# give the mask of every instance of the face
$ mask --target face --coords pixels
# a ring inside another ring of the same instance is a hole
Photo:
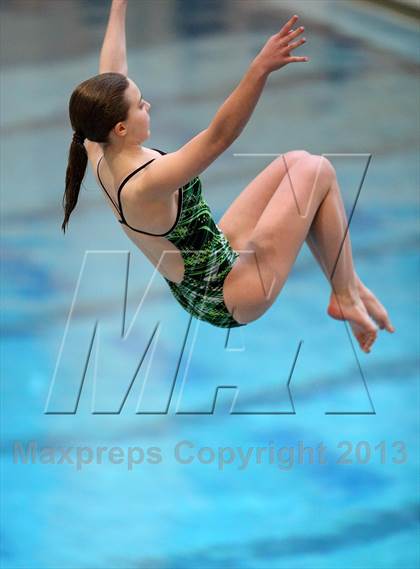
[[[151,107],[150,103],[146,100],[144,98],[143,94],[137,85],[132,80],[128,78],[129,84],[125,93],[125,95],[130,104],[127,119],[124,123],[119,123],[120,133],[125,133],[126,142],[133,144],[140,144],[146,140],[150,135],[150,122],[149,111]],[[125,130],[121,127],[125,126]]]

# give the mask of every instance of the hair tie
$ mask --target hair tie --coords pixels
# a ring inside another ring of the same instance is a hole
[[[86,137],[82,134],[79,132],[74,132],[73,136],[73,140],[78,144],[83,144]]]

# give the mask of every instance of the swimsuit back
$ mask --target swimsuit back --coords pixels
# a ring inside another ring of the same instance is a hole
[[[184,278],[182,283],[175,283],[165,278],[171,288],[179,286],[187,280],[197,280],[206,283],[210,282],[224,268],[223,264],[230,268],[232,250],[228,241],[219,227],[215,222],[209,206],[202,193],[202,185],[199,176],[195,177],[186,184],[178,189],[178,210],[175,223],[168,231],[162,234],[154,234],[130,226],[125,219],[121,203],[121,192],[124,186],[131,177],[154,160],[152,159],[132,172],[125,178],[118,189],[118,204],[112,199],[101,182],[99,175],[99,160],[97,171],[99,180],[103,188],[121,216],[119,222],[136,232],[159,237],[163,236],[178,248],[184,260],[185,266]],[[157,149],[153,149],[163,155],[167,153]],[[218,263],[213,262],[217,257]]]

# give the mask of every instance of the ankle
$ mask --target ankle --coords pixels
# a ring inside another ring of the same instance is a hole
[[[361,300],[359,291],[357,285],[353,285],[342,289],[333,288],[331,294],[334,297],[344,303],[349,304],[355,304]]]
[[[357,288],[362,289],[366,288],[365,286],[357,274],[358,273],[354,273],[354,280]]]
[[[361,297],[364,296],[369,295],[370,291],[361,280],[357,277],[356,279],[357,287],[359,294]]]

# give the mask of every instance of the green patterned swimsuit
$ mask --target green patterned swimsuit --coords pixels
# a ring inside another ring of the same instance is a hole
[[[226,307],[223,296],[223,284],[235,261],[239,257],[239,253],[233,249],[218,225],[214,222],[210,208],[203,196],[200,177],[195,177],[178,190],[178,211],[175,223],[169,231],[163,234],[155,234],[135,229],[126,222],[121,205],[121,191],[126,182],[136,173],[154,160],[152,159],[128,175],[118,189],[118,206],[111,198],[99,178],[99,160],[97,170],[99,182],[121,215],[120,222],[134,231],[155,236],[164,236],[180,250],[185,266],[184,277],[181,283],[176,283],[164,277],[175,298],[188,313],[197,318],[219,327],[226,328],[237,327],[245,325],[236,321]],[[166,153],[154,148],[162,155]]]

